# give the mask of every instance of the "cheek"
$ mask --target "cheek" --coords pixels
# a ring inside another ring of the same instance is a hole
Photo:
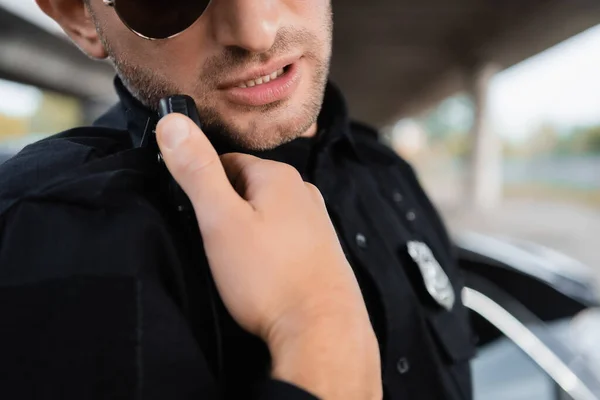
[[[170,81],[174,86],[184,88],[189,76],[193,76],[199,67],[198,60],[188,49],[184,52],[176,42],[171,40],[162,42],[150,41],[139,37],[125,28],[126,30],[118,29],[114,30],[108,39],[112,54],[118,64],[125,65],[134,71],[137,69],[148,71],[151,76],[161,77]]]
[[[174,86],[183,90],[191,91],[197,83],[203,64],[210,49],[196,30],[192,28],[176,38],[160,41],[152,41],[141,38],[130,31],[122,23],[113,29],[108,39],[113,55],[119,63],[149,72],[153,76],[168,81]],[[194,52],[190,49],[199,49]]]
[[[327,13],[330,8],[331,0],[285,0],[284,3],[286,3],[288,9],[292,10],[295,14],[313,18],[318,19],[317,17],[323,18],[321,17]]]
[[[287,0],[289,16],[285,24],[297,29],[304,29],[317,37],[320,42],[319,47],[325,51],[330,48],[332,24],[331,0]]]
[[[94,8],[94,13],[102,35],[113,51],[120,47],[120,43],[130,32],[118,16],[115,10],[109,7]]]
[[[331,19],[331,5],[330,0],[290,0],[294,3],[296,3],[295,8],[301,19],[297,20],[297,23],[302,24],[310,23],[312,29],[329,30]]]

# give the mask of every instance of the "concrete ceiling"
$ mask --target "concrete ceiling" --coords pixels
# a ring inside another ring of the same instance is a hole
[[[37,86],[38,87],[76,96],[86,100],[100,102],[113,100],[112,79],[113,71],[111,66],[105,63],[96,62],[91,60],[81,53],[65,36],[52,34],[46,30],[9,12],[0,7],[0,78]]]
[[[345,90],[353,116],[379,126],[392,122],[399,117],[422,110],[465,86],[469,71],[486,62],[496,63],[501,68],[509,67],[595,25],[600,24],[600,0],[451,0],[388,0],[333,0],[335,25],[334,52],[332,63],[332,77]]]
[[[364,121],[381,126],[407,114],[415,113],[464,87],[468,73],[482,63],[493,62],[505,68],[536,54],[600,22],[600,1],[595,0],[404,0],[333,0],[335,26],[332,77],[346,93],[353,115]],[[35,85],[97,101],[112,100],[112,70],[109,65],[89,60],[64,38],[54,35],[0,8],[0,77]]]

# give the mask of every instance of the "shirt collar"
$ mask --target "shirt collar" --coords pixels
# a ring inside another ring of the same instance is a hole
[[[96,121],[92,125],[124,130],[128,130],[133,147],[144,146],[158,121],[158,114],[145,106],[130,93],[119,78],[115,77],[114,84],[120,101]],[[316,139],[316,146],[318,150],[331,150],[343,147],[350,150],[357,157],[360,156],[350,132],[350,123],[347,106],[343,96],[338,88],[333,83],[328,82],[325,91],[323,105],[318,118],[318,135]]]

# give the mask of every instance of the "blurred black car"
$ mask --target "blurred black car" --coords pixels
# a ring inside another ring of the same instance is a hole
[[[454,236],[459,249],[459,263],[466,276],[466,286],[462,294],[463,303],[470,309],[473,327],[479,339],[478,354],[472,363],[475,400],[540,400],[553,399],[600,400],[600,314],[597,277],[592,269],[555,251],[530,243],[508,239],[499,239],[473,233]]]

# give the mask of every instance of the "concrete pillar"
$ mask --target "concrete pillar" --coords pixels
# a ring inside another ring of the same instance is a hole
[[[468,77],[468,85],[473,99],[474,109],[474,120],[470,135],[471,148],[467,173],[467,205],[469,209],[483,211],[490,210],[500,203],[502,195],[502,146],[500,140],[490,127],[489,118],[489,91],[490,81],[500,69],[497,65],[488,63],[480,65],[472,70]]]

